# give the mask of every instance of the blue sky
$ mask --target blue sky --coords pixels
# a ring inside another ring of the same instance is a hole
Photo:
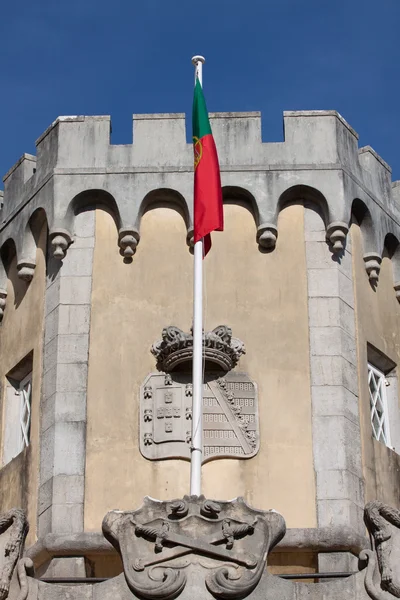
[[[393,179],[400,179],[400,157],[398,142],[400,131],[400,33],[400,0],[205,0],[195,3],[182,0],[43,0],[3,1],[0,13],[1,67],[0,124],[1,129],[0,170],[2,176],[24,152],[35,153],[34,141],[58,115],[79,114],[110,114],[112,118],[112,143],[131,143],[131,113],[172,112],[191,112],[193,73],[190,58],[195,53],[205,54],[204,85],[209,111],[262,111],[264,141],[282,140],[282,110],[337,109],[360,135],[360,146],[370,144],[393,168]]]

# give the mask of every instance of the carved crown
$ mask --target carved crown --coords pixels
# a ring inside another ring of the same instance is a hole
[[[162,330],[162,339],[154,343],[151,349],[152,354],[157,358],[157,366],[159,369],[167,372],[176,369],[177,367],[190,369],[193,356],[193,332],[187,333],[175,326],[168,326]],[[245,351],[244,343],[237,338],[232,337],[232,332],[231,328],[225,325],[221,325],[203,335],[203,345],[206,364],[228,371],[235,367],[241,356]]]

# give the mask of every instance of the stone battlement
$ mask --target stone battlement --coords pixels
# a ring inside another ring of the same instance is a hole
[[[0,211],[0,247],[11,238],[15,244],[18,260],[34,264],[34,245],[29,226],[30,219],[37,209],[45,212],[56,256],[62,257],[73,238],[74,216],[81,207],[96,195],[96,201],[107,205],[113,212],[119,232],[118,242],[123,252],[133,254],[140,237],[140,218],[151,202],[163,200],[181,205],[190,241],[192,221],[193,156],[191,144],[186,143],[185,114],[133,115],[133,144],[115,145],[110,143],[110,116],[61,116],[36,140],[37,156],[26,154],[5,174],[3,205]],[[256,240],[262,246],[273,249],[278,233],[278,218],[280,210],[289,202],[305,199],[319,204],[326,226],[327,236],[336,251],[342,250],[355,202],[362,205],[364,243],[366,254],[381,258],[387,234],[400,239],[400,211],[398,186],[393,187],[390,166],[370,147],[358,148],[358,135],[337,111],[286,111],[284,115],[284,142],[263,142],[261,136],[261,116],[259,112],[229,113],[211,113],[210,117],[219,155],[225,200],[238,199],[247,202],[254,215]]]

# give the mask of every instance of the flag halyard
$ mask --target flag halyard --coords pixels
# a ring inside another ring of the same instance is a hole
[[[197,77],[194,93],[192,120],[193,128],[194,166],[195,171],[194,176],[194,244],[204,237],[204,257],[211,248],[211,231],[223,231],[223,205],[218,156],[209,121],[208,114],[201,84]]]

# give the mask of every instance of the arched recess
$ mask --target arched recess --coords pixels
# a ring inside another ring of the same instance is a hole
[[[88,210],[94,210],[98,208],[105,210],[111,214],[116,225],[117,230],[120,231],[121,223],[120,213],[115,198],[107,191],[100,189],[89,189],[78,193],[69,203],[64,219],[62,219],[62,226],[58,226],[54,225],[50,232],[50,239],[53,256],[61,261],[64,258],[67,250],[73,240],[72,235],[74,224],[74,220],[77,215]]]
[[[317,189],[311,186],[305,185],[296,185],[289,188],[282,193],[278,201],[276,219],[277,219],[280,211],[285,207],[291,204],[301,203],[307,208],[311,209],[321,217],[326,230],[326,237],[327,241],[330,245],[331,251],[338,256],[342,255],[345,249],[346,242],[346,238],[349,228],[347,223],[340,221],[332,221],[328,203],[326,197]]]
[[[357,198],[353,200],[351,211],[351,222],[357,224],[360,228],[362,236],[363,249],[364,253],[363,255],[366,271],[368,275],[371,286],[375,288],[378,282],[382,259],[382,257],[376,250],[378,245],[373,225],[372,216],[368,207],[361,199]]]
[[[135,248],[140,239],[140,225],[143,215],[150,210],[164,206],[174,208],[181,216],[184,221],[187,231],[187,243],[190,247],[193,243],[193,229],[190,217],[188,206],[186,201],[182,194],[176,190],[169,188],[159,188],[148,192],[141,202],[135,224],[137,236],[137,241]]]
[[[271,229],[268,225],[264,227],[260,227],[260,217],[257,202],[253,194],[246,189],[239,186],[224,186],[222,189],[224,204],[236,204],[242,206],[250,212],[253,217],[257,229],[256,234],[256,240],[259,245],[259,249],[263,251],[271,251],[275,247],[277,232],[277,227]]]
[[[29,283],[33,278],[36,265],[36,257],[40,234],[45,224],[47,229],[47,216],[45,210],[42,208],[38,208],[33,211],[24,228],[23,234],[19,237],[17,251],[17,268],[19,278]]]
[[[324,195],[317,189],[307,185],[296,185],[289,188],[282,193],[278,201],[276,218],[278,216],[280,211],[289,204],[305,203],[309,203],[316,206],[318,208],[317,212],[321,215],[326,228],[329,223],[329,210],[327,201]]]
[[[397,300],[398,300],[400,304],[400,243],[397,237],[393,233],[388,233],[385,237],[384,243],[383,258],[387,257],[391,259],[393,275],[394,288],[396,295]]]
[[[8,238],[1,247],[0,252],[0,262],[1,266],[0,281],[0,308],[2,312],[1,319],[3,316],[7,295],[7,281],[9,280],[13,288],[14,302],[15,306],[18,306],[21,302],[27,290],[27,283],[18,277],[17,264],[17,249],[14,239]]]

